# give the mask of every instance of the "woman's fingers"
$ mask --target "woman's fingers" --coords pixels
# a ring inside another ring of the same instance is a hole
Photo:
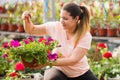
[[[30,11],[25,11],[26,12],[23,12],[22,16],[23,20],[25,18],[31,18],[31,16],[29,12]]]
[[[29,19],[30,21],[31,15],[29,11],[25,11],[22,15],[22,19],[23,19],[28,22],[30,22]]]

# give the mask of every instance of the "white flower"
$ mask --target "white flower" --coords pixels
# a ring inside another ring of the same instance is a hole
[[[112,54],[113,52],[113,57],[120,57],[120,46],[116,48],[114,48]]]

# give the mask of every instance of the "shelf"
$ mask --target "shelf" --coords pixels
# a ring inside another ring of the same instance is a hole
[[[96,39],[103,40],[120,40],[120,37],[101,37],[95,36],[97,37],[93,36],[93,39],[98,40]]]
[[[6,34],[11,35],[9,34],[14,35],[18,35],[25,36],[29,36],[29,34],[25,33],[13,32],[4,31],[0,31],[0,34],[4,35],[8,35]]]
[[[4,31],[0,31],[0,34],[3,35],[14,35],[23,36],[27,37],[25,36],[30,36],[30,34],[25,33],[23,32],[24,33],[16,32],[12,32]],[[32,36],[36,37],[40,37],[41,36],[32,35]]]
[[[120,37],[103,37],[93,36],[93,41],[105,41],[111,43],[113,43],[120,44]]]
[[[103,41],[111,43],[120,44],[120,37],[105,37],[93,36],[93,41]],[[11,35],[9,34],[14,35],[23,36],[27,37],[25,36],[30,36],[30,34],[25,33],[13,32],[4,31],[0,31],[0,34],[3,35]],[[36,37],[40,37],[41,36],[32,35],[32,36]]]

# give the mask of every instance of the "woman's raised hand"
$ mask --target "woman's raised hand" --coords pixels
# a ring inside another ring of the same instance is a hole
[[[22,19],[29,23],[30,21],[31,15],[29,11],[25,11],[22,15]]]
[[[32,16],[31,15],[29,11],[25,11],[25,13],[24,11],[22,15],[23,23],[25,31],[26,32],[31,34],[31,33],[33,29],[33,24],[31,20],[30,20]]]

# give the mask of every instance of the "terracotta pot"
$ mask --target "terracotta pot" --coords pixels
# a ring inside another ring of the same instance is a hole
[[[117,28],[113,29],[108,28],[107,31],[107,36],[110,37],[116,37],[117,35]]]
[[[8,31],[8,24],[6,23],[2,23],[1,26],[1,30],[4,31]]]
[[[96,28],[91,28],[90,32],[92,36],[95,36],[96,34]]]
[[[27,62],[23,59],[22,58],[22,63],[23,63],[25,67],[32,68],[36,66],[36,60],[35,59],[31,62]]]
[[[7,30],[13,32],[17,30],[17,28],[16,24],[9,24],[9,29]]]
[[[106,36],[107,32],[107,29],[102,28],[98,28],[97,30],[98,32],[98,36]]]
[[[18,28],[17,31],[20,32],[25,32],[24,29],[23,25],[18,24],[17,27]]]

